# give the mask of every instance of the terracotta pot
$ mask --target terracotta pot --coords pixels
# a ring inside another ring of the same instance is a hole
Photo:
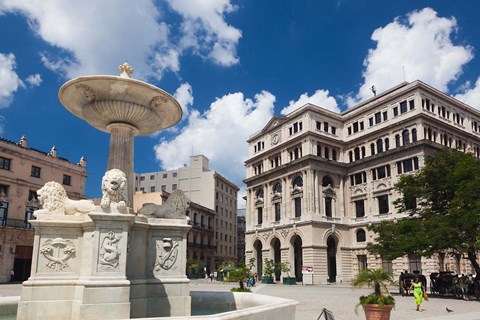
[[[381,306],[377,304],[364,304],[363,307],[365,314],[367,320],[390,320],[390,314],[393,307],[393,305],[387,305]]]

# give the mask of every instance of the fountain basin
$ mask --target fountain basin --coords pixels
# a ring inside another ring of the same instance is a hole
[[[203,320],[220,320],[227,319],[231,320],[238,319],[261,320],[267,319],[286,320],[295,319],[295,309],[299,302],[287,299],[252,293],[224,292],[213,292],[191,291],[192,314],[204,313],[200,315],[173,317],[163,317],[135,318],[152,320],[159,319],[184,320],[188,319]],[[0,297],[0,319],[7,319],[16,313],[17,307],[20,297],[17,296],[13,297]]]

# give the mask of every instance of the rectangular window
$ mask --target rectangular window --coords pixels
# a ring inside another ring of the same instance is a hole
[[[173,172],[172,175],[173,177],[177,177],[177,172]]]
[[[328,122],[324,122],[324,131],[327,132],[328,132],[329,126]]]
[[[348,135],[351,135],[352,133],[352,128],[350,127],[347,128],[348,131]]]
[[[166,185],[161,185],[161,189],[162,191],[166,191]]]
[[[358,122],[354,122],[356,123],[353,123],[353,132],[355,133],[359,131],[358,124]]]
[[[140,189],[141,192],[144,192],[145,190],[144,186],[143,188],[142,186]]]
[[[168,176],[167,172],[166,174],[165,172],[163,175],[163,178],[167,178]]]
[[[402,114],[406,112],[407,112],[407,103],[406,101],[402,101],[400,104],[400,113]]]
[[[177,189],[177,184],[172,184],[172,191],[178,190]]]
[[[382,260],[382,267],[385,271],[389,273],[393,273],[393,268],[392,261],[388,260]]]
[[[364,122],[363,121],[359,123],[360,127],[360,130],[364,130]]]
[[[150,175],[150,180],[154,180],[155,178],[155,176],[154,175]]]
[[[274,204],[275,210],[275,221],[280,221],[281,217],[280,206],[281,204],[278,202]]]
[[[383,121],[387,121],[388,119],[388,115],[387,111],[384,111],[383,114]]]
[[[260,207],[258,208],[257,209],[257,224],[260,225],[263,223],[263,209],[264,208]]]
[[[150,188],[150,192],[155,192],[155,186],[151,186]]]
[[[369,125],[370,127],[373,126],[374,122],[373,123],[373,118],[369,118]]]
[[[31,176],[33,177],[40,178],[41,170],[41,168],[40,167],[32,166],[31,171]]]
[[[36,191],[30,190],[29,190],[29,194],[28,199],[30,202],[33,198],[34,199],[38,200],[38,197]]]
[[[295,217],[300,217],[301,215],[301,198],[299,197],[295,198],[294,199],[295,213]]]
[[[366,216],[365,215],[365,211],[364,200],[358,200],[354,202],[355,204],[356,216],[357,218]]]
[[[394,117],[397,116],[398,116],[398,107],[394,107],[393,110]]]
[[[332,217],[332,198],[330,197],[326,197],[325,200],[325,215],[328,217]]]
[[[334,135],[336,135],[336,127],[332,126],[331,127],[331,133]]]
[[[359,271],[361,271],[367,269],[368,265],[367,264],[367,256],[365,255],[357,255],[358,265]]]
[[[412,110],[415,108],[415,104],[414,100],[410,100],[412,101],[409,101],[409,109]]]
[[[64,174],[63,177],[63,185],[71,186],[71,176],[67,175]]]
[[[375,112],[375,124],[381,123],[381,112],[377,112],[376,114]]]
[[[321,122],[320,121],[316,121],[316,128],[317,130],[321,130]]]
[[[380,195],[382,196],[378,196],[378,202],[379,214],[387,214],[389,211],[388,195]]]
[[[11,164],[11,159],[6,158],[2,157],[0,157],[0,169],[9,170],[10,170]]]

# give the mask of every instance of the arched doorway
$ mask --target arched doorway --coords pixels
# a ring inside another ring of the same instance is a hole
[[[296,281],[303,281],[302,269],[303,263],[303,261],[302,240],[300,236],[297,235],[292,238],[292,242],[294,254],[294,269],[295,273]]]
[[[277,264],[281,262],[281,258],[280,241],[278,238],[274,238],[271,243],[273,249],[274,255],[274,263]],[[281,273],[281,271],[276,268],[275,273],[275,281],[280,281]]]
[[[263,247],[261,242],[262,241],[259,240],[255,241],[253,246],[254,250],[254,255],[256,262],[256,272],[258,276],[259,280],[261,277],[263,272],[262,267],[262,251]]]
[[[329,236],[327,240],[327,262],[328,276],[329,282],[336,282],[337,271],[336,262],[336,255],[337,245],[334,237],[333,236]]]

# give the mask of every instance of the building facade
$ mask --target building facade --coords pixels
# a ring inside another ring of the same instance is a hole
[[[239,189],[237,186],[218,173],[209,169],[209,159],[202,155],[190,156],[190,166],[186,166],[173,170],[136,174],[135,177],[135,191],[150,192],[163,191],[170,192],[178,189],[182,190],[189,199],[193,202],[214,211],[215,215],[213,228],[215,236],[214,243],[209,244],[215,248],[215,257],[213,265],[217,266],[226,261],[236,260],[237,256],[237,251],[236,216],[237,196]]]
[[[27,279],[30,274],[33,244],[34,231],[28,221],[34,218],[33,213],[39,206],[36,193],[46,182],[53,181],[61,183],[67,192],[68,197],[72,199],[84,199],[85,185],[87,176],[86,169],[86,162],[82,157],[79,163],[73,163],[63,158],[57,156],[57,151],[54,146],[48,154],[28,146],[26,137],[22,137],[20,141],[16,143],[0,138],[0,269],[0,282],[6,282],[10,281],[12,269],[14,281],[22,281]]]
[[[458,256],[440,255],[430,258],[407,256],[390,261],[384,261],[367,253],[366,243],[374,240],[374,234],[367,230],[367,226],[388,219],[400,219],[405,216],[396,211],[393,202],[400,197],[393,188],[400,175],[413,173],[423,166],[426,157],[442,147],[457,148],[480,156],[480,112],[420,81],[403,83],[340,114],[309,104],[283,117],[273,117],[262,130],[249,138],[249,156],[246,162],[247,205],[246,234],[246,259],[255,258],[257,271],[261,275],[263,260],[267,258],[290,265],[292,274],[298,279],[320,283],[351,280],[361,269],[382,267],[398,276],[402,270],[417,270],[425,274],[441,270],[448,270],[464,273],[471,271],[469,262]]]

